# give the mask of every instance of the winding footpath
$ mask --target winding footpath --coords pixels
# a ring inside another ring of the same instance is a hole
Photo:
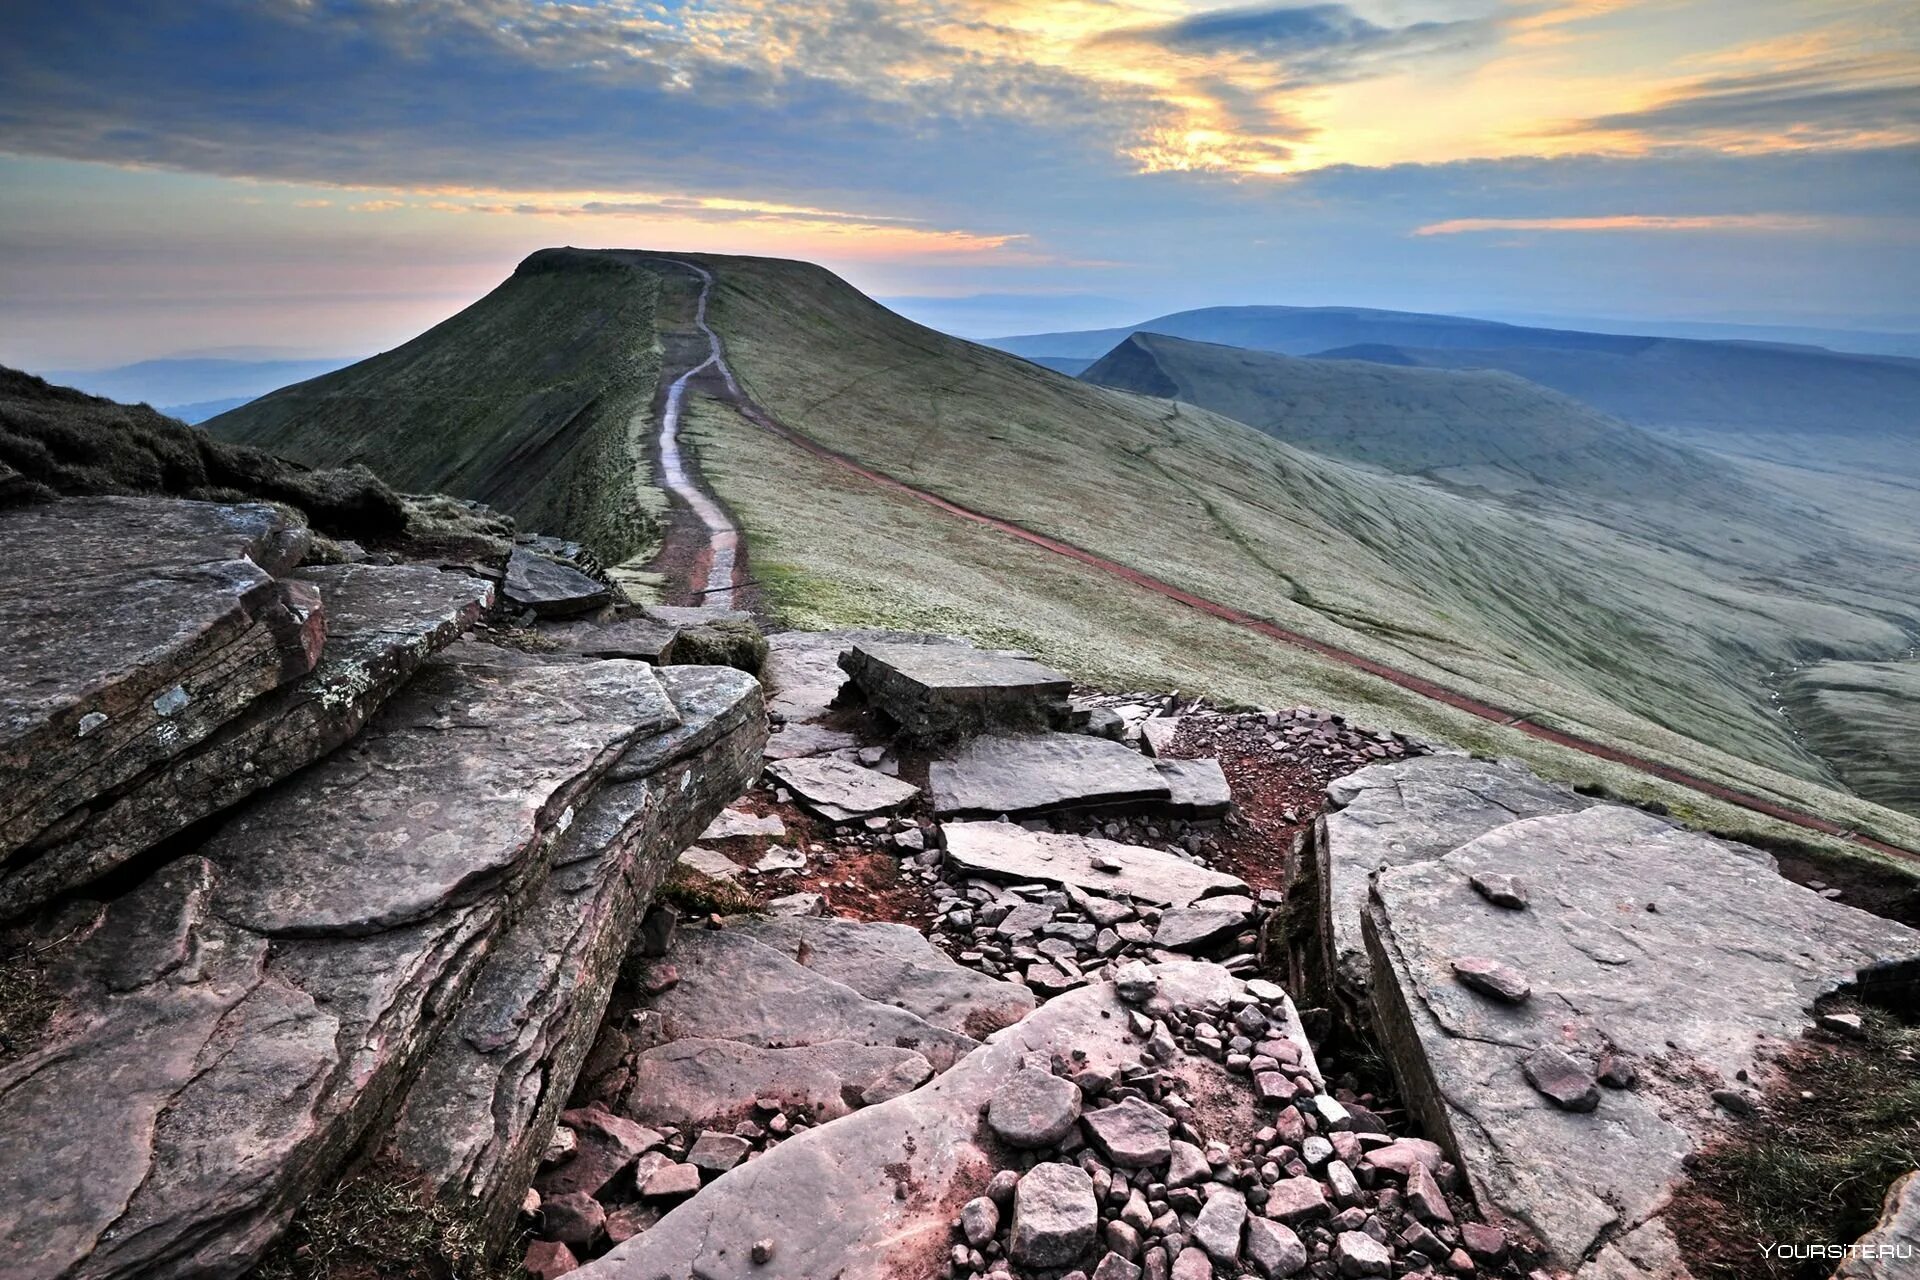
[[[703,280],[696,323],[710,342],[709,360],[677,378],[670,393],[661,433],[663,459],[671,459],[669,481],[715,534],[714,570],[708,573],[709,589],[721,581],[731,602],[731,575],[739,533],[728,517],[684,474],[676,445],[668,452],[686,382],[711,366],[720,374],[728,403],[748,421],[812,455],[896,493],[1090,567],[1225,622],[1346,665],[1420,695],[1529,736],[1637,770],[1779,821],[1903,859],[1920,859],[1920,851],[1896,845],[1819,816],[1632,752],[1532,721],[1519,712],[1480,700],[1355,652],[1291,630],[1201,596],[1077,546],[968,507],[874,469],[778,421],[764,407],[745,394],[725,358],[724,343],[705,319],[713,275],[701,266],[675,260]],[[721,530],[725,536],[726,576],[718,577]]]
[[[703,361],[680,374],[670,385],[657,431],[663,479],[668,490],[685,502],[706,531],[706,571],[703,580],[690,584],[705,602],[731,608],[734,604],[740,534],[737,525],[692,476],[680,445],[679,430],[686,395],[693,380],[710,369],[719,371],[731,401],[743,398],[723,355],[721,341],[706,317],[714,280],[711,272],[695,264],[674,259],[674,264],[695,274],[701,281],[694,324],[707,341],[709,352]]]

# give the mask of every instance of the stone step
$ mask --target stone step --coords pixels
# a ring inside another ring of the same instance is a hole
[[[936,814],[941,817],[1024,817],[1061,810],[1127,806],[1164,806],[1171,799],[1172,787],[1150,759],[1123,743],[1082,734],[1046,733],[1021,735],[983,735],[972,738],[946,756],[928,764],[928,780]]]
[[[596,782],[639,738],[677,729],[680,718],[649,666],[622,661],[542,665],[484,662],[482,645],[434,658],[353,742],[244,807],[195,854],[173,861],[125,896],[80,916],[68,944],[49,953],[49,991],[62,1005],[44,1041],[0,1068],[0,1255],[20,1280],[241,1275],[257,1261],[307,1194],[328,1185],[429,1052],[526,895],[542,882],[556,839],[576,821]]]
[[[326,621],[326,640],[317,665],[305,676],[258,698],[198,743],[113,792],[96,796],[57,823],[57,842],[36,841],[0,870],[0,917],[17,914],[98,877],[186,827],[295,772],[349,740],[428,657],[477,621],[492,603],[492,588],[483,580],[422,565],[382,566],[354,564],[296,569],[282,581],[317,589]]]
[[[303,556],[310,535],[274,508],[145,498],[83,498],[0,512],[0,631],[8,642],[0,648],[0,858],[33,841],[65,815],[204,740],[256,698],[309,672],[317,660],[326,629],[318,597],[310,585],[275,581]]]
[[[658,677],[679,715],[679,727],[634,742],[558,843],[551,874],[495,949],[458,1014],[413,1083],[385,1145],[386,1168],[405,1171],[412,1183],[460,1210],[474,1210],[483,1236],[495,1247],[504,1242],[600,1024],[634,924],[678,854],[725,804],[749,786],[758,771],[767,727],[756,681],[727,667],[681,667],[662,670]]]
[[[1514,820],[1448,850],[1380,871],[1362,917],[1377,1030],[1408,1104],[1461,1167],[1489,1220],[1526,1228],[1554,1265],[1584,1277],[1639,1276],[1633,1260],[1678,1256],[1662,1215],[1683,1175],[1685,1158],[1721,1131],[1715,1116],[1762,1072],[1764,1049],[1795,1041],[1812,1025],[1816,999],[1857,981],[1884,982],[1909,999],[1920,984],[1920,932],[1821,897],[1780,875],[1769,854],[1685,830],[1636,809],[1599,804],[1577,812]],[[1428,822],[1438,846],[1459,832]]]

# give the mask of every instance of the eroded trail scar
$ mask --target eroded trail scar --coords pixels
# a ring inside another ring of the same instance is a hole
[[[696,275],[701,283],[694,323],[708,343],[707,358],[680,374],[670,385],[659,424],[658,442],[663,480],[668,490],[684,501],[705,529],[709,552],[695,561],[706,565],[705,578],[688,584],[705,602],[726,607],[733,607],[740,532],[732,520],[693,478],[680,446],[679,429],[688,388],[694,379],[711,369],[719,372],[731,392],[737,393],[731,371],[726,366],[718,336],[708,323],[707,312],[713,281],[712,273],[697,264],[676,260],[674,264]]]

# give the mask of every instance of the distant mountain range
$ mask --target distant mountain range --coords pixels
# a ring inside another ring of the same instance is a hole
[[[1441,315],[1348,308],[1226,307],[1174,313],[1127,328],[1019,336],[994,340],[992,346],[1044,362],[1062,372],[1080,373],[1069,361],[1099,359],[1132,333],[1145,332],[1262,351],[1434,368],[1502,370],[1559,391],[1636,426],[1681,436],[1711,448],[1776,460],[1920,478],[1920,359],[1854,354],[1786,344],[1649,337],[1530,327]]]
[[[301,382],[351,363],[351,357],[302,359],[172,358],[149,360],[105,369],[40,371],[48,381],[126,403],[144,403],[190,423],[196,423],[292,383]]]

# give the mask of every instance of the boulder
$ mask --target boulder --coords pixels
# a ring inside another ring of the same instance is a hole
[[[1086,1112],[1081,1118],[1091,1144],[1117,1166],[1129,1168],[1142,1168],[1168,1162],[1171,1157],[1171,1131],[1174,1125],[1173,1118],[1150,1103],[1131,1095],[1114,1105]]]
[[[1323,949],[1310,966],[1329,978],[1335,996],[1353,1015],[1364,1016],[1370,965],[1360,925],[1371,875],[1381,867],[1423,862],[1442,856],[1474,838],[1517,819],[1583,810],[1594,802],[1562,786],[1542,780],[1520,765],[1452,755],[1434,755],[1370,766],[1330,783],[1326,791],[1333,809],[1316,828],[1308,853],[1318,891],[1319,931],[1312,933]],[[1512,868],[1490,868],[1505,875]]]
[[[1058,810],[1167,801],[1172,791],[1152,762],[1122,743],[1080,734],[1048,733],[1013,736],[993,734],[974,737],[928,766],[928,782],[936,813],[939,817],[1025,816]]]
[[[837,659],[870,703],[888,715],[909,739],[920,741],[950,740],[995,730],[1018,731],[1067,727],[1071,719],[1071,678],[1026,657],[951,644],[910,644],[859,642]]]
[[[814,1280],[824,1276],[869,1280],[938,1274],[948,1259],[951,1225],[968,1201],[987,1192],[998,1164],[981,1113],[1002,1081],[1036,1055],[1044,1060],[1063,1045],[1083,1051],[1085,1069],[1113,1073],[1138,1061],[1138,1043],[1127,1030],[1126,1011],[1110,984],[1096,983],[1057,997],[971,1053],[949,1071],[911,1093],[807,1131],[729,1173],[646,1231],[585,1268],[595,1280],[650,1280],[659,1275],[701,1274],[717,1280]],[[1239,985],[1225,970],[1211,964],[1177,963],[1158,967],[1161,990],[1173,1001],[1197,1004],[1230,999]],[[1230,1087],[1223,1069],[1203,1059],[1190,1064],[1202,1089]],[[751,1262],[750,1242],[771,1238],[780,1244],[768,1264]]]
[[[1377,876],[1364,918],[1378,1028],[1408,1104],[1464,1172],[1476,1203],[1492,1217],[1525,1223],[1555,1265],[1577,1272],[1610,1240],[1654,1237],[1686,1157],[1712,1133],[1711,1087],[1760,1073],[1762,1044],[1797,1039],[1810,1024],[1815,1000],[1856,980],[1910,991],[1920,963],[1920,932],[1834,902],[1781,876],[1768,854],[1680,829],[1639,810],[1605,805],[1510,822],[1432,860],[1389,867]],[[1463,954],[1524,963],[1534,996],[1523,1005],[1492,1001],[1456,981],[1450,961]],[[1608,1052],[1646,1064],[1680,1061],[1688,1070],[1651,1088],[1593,1090],[1593,1066]],[[1525,911],[1498,908],[1472,888],[1473,876],[1513,874],[1535,889]]]
[[[949,823],[943,829],[947,865],[965,874],[1010,882],[1067,885],[1108,896],[1123,896],[1162,906],[1183,906],[1214,895],[1251,893],[1245,881],[1158,850],[1079,835],[1028,831],[1016,824],[996,822]]]
[[[789,789],[808,809],[831,822],[842,823],[896,810],[919,794],[919,788],[872,769],[836,757],[811,757],[776,761],[767,766],[767,774],[780,785]]]
[[[1093,1246],[1099,1223],[1093,1181],[1085,1171],[1074,1165],[1044,1161],[1023,1174],[1015,1191],[1012,1227],[1008,1250],[1010,1260],[1024,1267],[1044,1268],[1067,1266]]]
[[[309,534],[274,508],[143,498],[83,498],[0,511],[0,635],[0,825],[0,876],[10,879],[18,869],[17,850],[43,837],[50,826],[206,740],[257,698],[308,673],[317,662],[325,634],[324,610],[312,585],[278,582],[304,555]],[[19,896],[31,902],[45,896],[45,887]]]
[[[54,957],[49,982],[68,1010],[44,1042],[0,1068],[0,1249],[16,1277],[238,1275],[258,1259],[304,1197],[331,1182],[427,1055],[525,898],[543,879],[557,839],[578,815],[576,805],[637,737],[674,727],[678,716],[647,665],[629,662],[534,664],[503,653],[501,666],[442,654],[381,710],[356,741],[253,801],[191,855],[180,857],[104,908]]]
[[[296,570],[283,581],[316,589],[326,618],[326,639],[317,664],[304,676],[254,700],[201,741],[114,792],[96,797],[59,823],[56,841],[31,845],[0,869],[0,917],[12,915],[96,878],[184,828],[303,768],[351,738],[428,656],[457,638],[492,605],[492,589],[486,581],[421,565],[381,566],[350,564]]]
[[[1071,1081],[1036,1068],[1029,1067],[1011,1074],[995,1091],[989,1105],[988,1122],[996,1136],[1013,1147],[1027,1149],[1051,1147],[1065,1137],[1081,1114],[1081,1091]]]
[[[516,545],[509,555],[502,591],[507,601],[517,607],[531,610],[540,617],[566,617],[591,611],[613,602],[612,589],[605,584],[560,561]]]
[[[682,848],[722,805],[750,785],[758,770],[765,723],[758,685],[746,675],[724,668],[666,668],[657,677],[680,723],[631,744],[555,846],[552,872],[490,956],[465,1004],[413,1083],[385,1146],[390,1162],[415,1174],[419,1184],[451,1205],[478,1209],[483,1234],[502,1242],[514,1225],[518,1202],[604,1017],[613,980],[637,919]],[[584,1153],[565,1167],[572,1171],[587,1159]],[[623,1152],[623,1164],[640,1152]]]

